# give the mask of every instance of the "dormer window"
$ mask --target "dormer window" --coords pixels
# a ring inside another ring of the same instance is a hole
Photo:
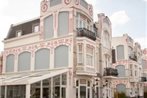
[[[34,25],[33,26],[33,31],[31,32],[39,32],[39,26],[40,25],[36,24]]]
[[[20,30],[19,29],[16,33],[16,36],[19,37],[22,35],[22,31]]]

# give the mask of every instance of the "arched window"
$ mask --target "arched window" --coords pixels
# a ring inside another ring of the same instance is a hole
[[[123,84],[120,84],[116,85],[116,88],[117,92],[122,93],[126,93],[126,86]]]
[[[125,77],[125,66],[123,65],[117,65],[116,68],[118,72],[118,76],[121,77]]]
[[[65,67],[68,66],[68,62],[69,58],[68,55],[69,57],[68,51],[68,47],[66,46],[62,46],[64,45],[57,47],[55,50],[55,68],[61,67]]]
[[[24,52],[20,54],[19,53],[18,60],[18,71],[25,71],[30,70],[31,60],[31,53],[29,52]]]
[[[50,50],[48,49],[42,49],[38,50],[35,54],[35,70],[44,69],[49,69],[50,59]]]
[[[117,60],[121,60],[124,59],[124,46],[122,45],[118,45],[117,48]]]
[[[58,36],[60,36],[67,35],[69,30],[69,12],[65,11],[64,12],[60,12],[58,18]]]
[[[14,72],[14,62],[15,56],[12,54],[11,54],[7,56],[6,59],[6,72]]]

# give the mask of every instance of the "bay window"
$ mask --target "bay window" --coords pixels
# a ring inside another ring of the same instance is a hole
[[[78,58],[77,62],[78,60],[78,65],[83,65],[83,44],[78,44],[78,55],[77,60]]]
[[[94,48],[89,46],[87,46],[86,49],[86,65],[91,66],[95,65],[94,64]]]

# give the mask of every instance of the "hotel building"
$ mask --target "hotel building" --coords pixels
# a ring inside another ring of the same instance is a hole
[[[140,98],[144,98],[144,82],[146,82],[146,78],[144,77],[143,76],[142,59],[142,52],[141,47],[139,43],[135,43],[133,39],[129,36],[126,34],[122,35],[124,36],[116,37],[112,38],[112,45],[113,49],[112,52],[113,62],[113,66],[117,69],[118,73],[118,78],[114,80],[113,81],[114,84],[113,85],[116,89],[116,91],[120,93],[122,92],[126,94],[128,98],[134,98],[138,97]]]
[[[7,36],[4,40],[4,47],[3,60],[2,75],[0,75],[0,98],[111,98],[114,96],[114,92],[115,88],[112,88],[112,81],[117,75],[117,70],[112,67],[111,44],[112,36],[111,23],[108,17],[103,14],[98,14],[98,22],[94,23],[93,20],[93,7],[84,0],[44,0],[41,2],[40,13],[40,17],[17,24],[12,24],[10,28]]]

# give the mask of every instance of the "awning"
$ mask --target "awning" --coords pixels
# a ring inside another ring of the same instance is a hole
[[[0,78],[0,85],[22,85],[31,84],[39,81],[53,77],[67,72],[70,70],[68,69],[62,69],[58,70],[50,71],[46,71],[31,73],[21,73],[20,75],[20,73],[16,75],[17,74],[13,75],[1,75]]]

